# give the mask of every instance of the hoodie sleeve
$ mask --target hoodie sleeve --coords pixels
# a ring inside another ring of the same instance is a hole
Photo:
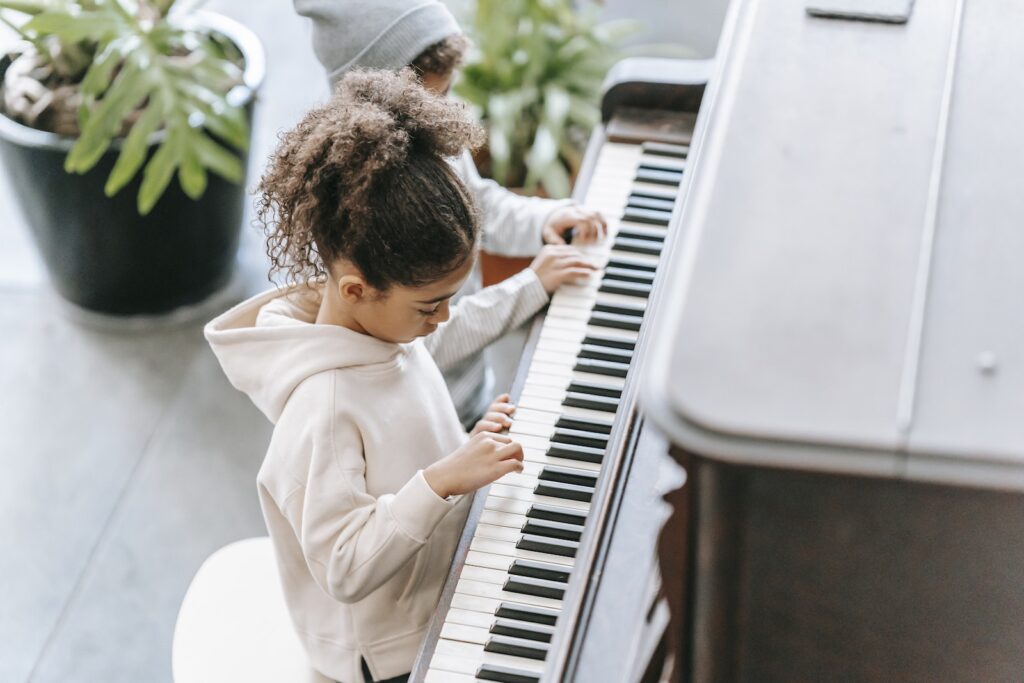
[[[555,200],[517,195],[492,180],[481,178],[468,152],[464,152],[454,162],[455,169],[466,185],[480,210],[482,228],[481,247],[490,253],[511,257],[535,256],[543,245],[542,232],[545,222],[554,210],[572,204],[571,200]]]
[[[428,485],[420,470],[397,493],[374,497],[366,492],[364,461],[359,433],[352,419],[342,415],[332,420],[330,424],[308,430],[303,453],[289,463],[290,477],[273,477],[294,482],[280,497],[261,481],[261,493],[265,500],[272,499],[298,541],[308,569],[320,587],[337,601],[348,603],[359,601],[385,583],[413,558],[457,501],[441,499]],[[309,463],[303,476],[297,476],[296,459]]]
[[[450,319],[425,339],[425,344],[440,369],[445,372],[466,358],[480,351],[506,333],[528,320],[548,303],[548,296],[536,274],[532,269],[528,268],[502,282],[461,298],[453,305]]]

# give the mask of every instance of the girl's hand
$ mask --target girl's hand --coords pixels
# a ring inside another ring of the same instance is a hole
[[[565,245],[559,246],[549,245],[542,248],[530,266],[536,273],[546,292],[550,295],[563,284],[591,274],[596,270],[595,266],[585,259],[584,255],[577,249],[571,246]]]
[[[512,426],[512,421],[510,417],[515,410],[515,406],[507,402],[510,398],[509,394],[505,393],[497,397],[473,428],[470,434],[475,435],[481,432],[490,432],[499,433]]]
[[[424,478],[437,495],[443,498],[472,492],[494,481],[511,472],[522,472],[523,447],[506,435],[489,432],[481,432],[474,435],[463,445],[451,454],[427,467],[423,472]]]
[[[602,215],[597,211],[573,204],[554,210],[547,219],[542,230],[542,239],[547,244],[566,244],[565,233],[572,227],[572,242],[579,244],[598,241],[607,233],[607,224]]]

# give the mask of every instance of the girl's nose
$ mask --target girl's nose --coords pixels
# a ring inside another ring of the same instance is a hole
[[[436,313],[430,318],[430,322],[434,324],[440,324],[446,322],[450,317],[450,308],[449,301],[444,301],[438,308]]]

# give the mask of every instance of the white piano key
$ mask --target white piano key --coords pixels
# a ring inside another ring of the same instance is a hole
[[[471,565],[465,565],[460,576],[465,579],[498,585],[502,585],[508,576],[507,571]]]
[[[455,623],[448,619],[446,619],[442,627],[440,637],[449,640],[479,644],[481,646],[485,644],[489,636],[488,627],[483,628]]]
[[[513,425],[509,428],[508,433],[514,439],[519,435],[535,436],[545,438],[551,437],[554,428],[553,424],[543,424],[531,421],[527,419],[518,419],[513,421]]]
[[[517,420],[538,424],[554,424],[560,418],[577,418],[585,420],[591,420],[602,423],[612,419],[614,414],[606,412],[572,406],[564,406],[558,401],[553,401],[549,399],[536,398],[526,395],[527,403],[523,408],[525,415],[521,417],[517,415]]]
[[[589,511],[590,504],[582,501],[568,500],[556,498],[548,496],[538,495],[527,489],[515,486],[509,486],[497,484],[491,484],[490,493],[496,497],[509,498],[530,503],[545,503],[569,508],[576,510]]]
[[[482,613],[487,614],[494,618],[495,612],[499,607],[500,601],[494,599],[455,593],[452,598],[451,608]]]
[[[480,517],[480,523],[484,523],[497,526],[509,527],[519,529],[526,518],[525,515],[521,515],[484,509]],[[500,567],[491,567],[495,569]]]
[[[610,259],[621,258],[630,260],[634,262],[642,263],[651,266],[657,266],[660,260],[659,256],[655,256],[647,254],[641,254],[633,252],[629,252],[612,249],[609,253]]]
[[[601,468],[601,464],[548,456],[542,451],[530,449],[524,451],[524,472],[531,473],[535,473],[545,466],[551,465],[561,467],[571,467],[587,471],[598,472]]]
[[[538,596],[504,591],[502,585],[460,578],[456,587],[456,592],[475,596],[492,598],[502,601],[513,601],[523,604],[556,609],[560,608],[561,600]]]
[[[514,423],[525,422],[535,423],[543,425],[553,426],[558,418],[550,412],[544,412],[529,408],[518,406],[514,418]]]
[[[511,542],[514,543],[518,541],[522,535],[520,531],[506,527],[480,523],[474,533],[477,538],[486,538]],[[503,479],[509,476],[508,474]]]
[[[573,563],[573,558],[516,548],[514,543],[494,539],[474,538],[471,542],[471,549],[515,559],[532,559],[571,567]]]
[[[564,341],[570,343],[576,343],[581,342],[585,335],[583,330],[576,331],[558,328],[542,327],[538,340],[553,340]]]
[[[578,355],[582,345],[583,336],[581,334],[579,339],[573,341],[558,339],[553,339],[546,337],[539,337],[535,349],[534,353],[541,351],[566,355],[574,357]]]
[[[559,317],[574,320],[587,320],[591,317],[592,313],[591,309],[572,306],[565,306],[552,302],[549,306],[547,312],[547,316]]]
[[[468,662],[474,663],[473,671],[475,675],[476,668],[483,663],[490,663],[498,665],[519,668],[540,674],[545,664],[541,661],[494,653],[485,652],[482,646],[440,638],[436,646],[435,653],[463,659]],[[462,670],[456,673],[466,672]]]
[[[426,672],[424,679],[424,683],[478,683],[478,679],[473,675],[457,673],[440,669],[431,669]]]
[[[497,617],[492,613],[487,613],[456,608],[451,608],[448,612],[444,623],[451,623],[480,628],[489,628],[494,622]]]
[[[543,399],[560,402],[565,398],[567,391],[565,387],[556,387],[526,382],[523,386],[521,396],[527,397],[531,396],[539,399]],[[519,409],[517,404],[517,414]]]
[[[485,509],[501,512],[507,512],[515,514],[526,514],[530,506],[530,502],[528,501],[488,495],[485,501]]]
[[[622,389],[625,385],[625,379],[621,378],[572,370],[567,373],[563,371],[559,373],[537,371],[533,374],[528,374],[526,383],[538,386],[546,386],[566,389],[571,382],[581,382],[597,384]]]

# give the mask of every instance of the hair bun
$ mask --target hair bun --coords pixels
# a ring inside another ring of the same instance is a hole
[[[424,88],[412,69],[406,68],[398,72],[366,70],[356,70],[349,73],[338,83],[331,101],[326,105],[335,114],[326,118],[334,132],[331,158],[346,168],[337,169],[340,178],[348,178],[348,192],[363,194],[380,173],[403,165],[412,152],[447,157],[458,155],[465,149],[475,147],[483,141],[483,132],[464,104],[431,93]]]

